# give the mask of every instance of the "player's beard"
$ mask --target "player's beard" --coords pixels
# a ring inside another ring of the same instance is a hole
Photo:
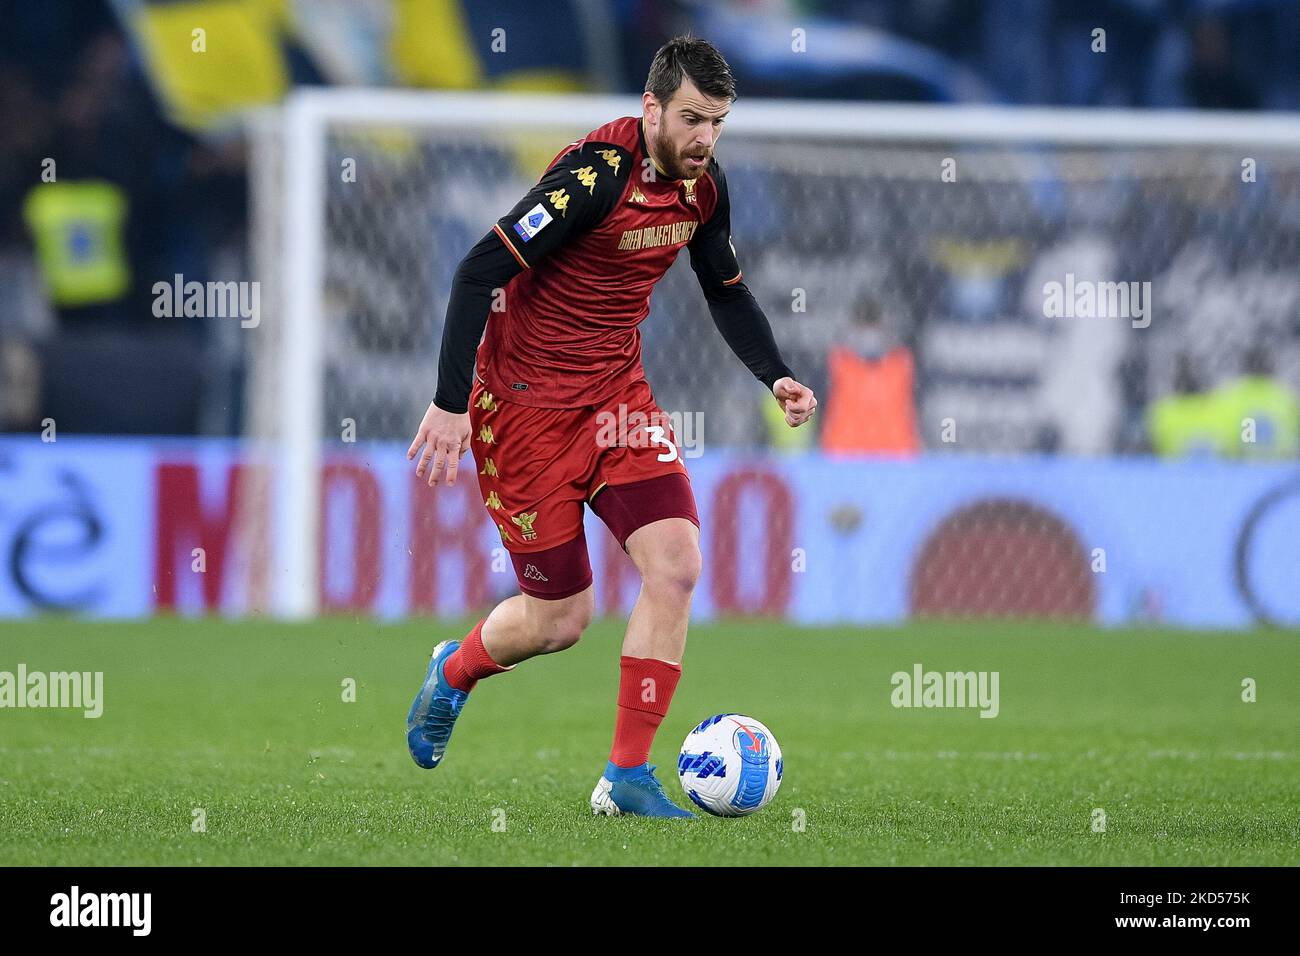
[[[686,164],[686,157],[692,155],[698,156],[698,153],[679,153],[665,134],[662,133],[653,137],[654,151],[665,166],[665,172],[668,178],[676,180],[691,180],[698,179],[708,167],[707,162],[696,170],[692,171]],[[707,160],[709,154],[706,150],[702,156]]]

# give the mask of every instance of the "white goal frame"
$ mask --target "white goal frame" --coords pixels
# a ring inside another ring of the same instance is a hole
[[[285,323],[275,371],[278,391],[273,418],[279,442],[274,497],[271,567],[282,569],[283,579],[270,583],[270,611],[280,617],[303,620],[318,613],[318,551],[324,351],[320,317],[324,276],[327,133],[333,124],[401,126],[416,129],[592,129],[620,116],[640,114],[638,96],[456,93],[360,88],[303,88],[292,93],[280,108],[252,122],[254,235],[259,218],[275,217],[280,248],[269,252],[278,259],[282,309],[272,320]],[[826,141],[898,142],[1037,143],[1062,146],[1198,146],[1300,149],[1300,123],[1289,114],[981,106],[907,105],[741,99],[727,123],[727,136],[807,136]],[[280,146],[265,149],[265,130],[274,129]],[[267,248],[252,253],[258,267],[266,266]],[[280,184],[279,190],[263,186],[269,177]],[[266,163],[280,163],[278,170],[267,170]]]

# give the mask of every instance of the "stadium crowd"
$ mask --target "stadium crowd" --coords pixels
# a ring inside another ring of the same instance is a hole
[[[154,282],[249,276],[248,147],[239,119],[251,107],[275,102],[297,83],[638,92],[646,61],[665,36],[691,29],[716,41],[733,62],[742,97],[760,96],[1253,110],[1300,109],[1300,2],[1108,1],[1088,6],[1031,0],[669,3],[621,0],[600,4],[404,2],[366,4],[267,2],[183,5],[221,35],[242,37],[237,62],[259,65],[245,76],[200,65],[173,4],[136,1],[8,5],[0,47],[0,210],[0,430],[31,430],[47,416],[74,433],[239,434],[245,345],[228,320],[157,318],[152,307]],[[911,219],[894,197],[846,192],[842,208],[869,213],[812,228],[757,205],[737,216],[736,229],[756,252],[746,270],[762,301],[788,300],[791,268],[816,278],[844,239],[878,270],[796,324],[776,319],[778,335],[834,411],[835,395],[852,396],[850,416],[827,414],[815,441],[828,450],[910,454],[939,442],[916,424],[973,395],[996,393],[996,407],[1035,408],[987,415],[973,447],[1005,451],[1226,453],[1223,443],[1194,437],[1221,428],[1228,400],[1191,406],[1183,398],[1247,390],[1284,424],[1271,453],[1295,455],[1295,386],[1300,380],[1300,293],[1289,279],[1300,229],[1296,181],[1274,182],[1264,235],[1241,235],[1240,220],[1214,222],[1215,201],[1186,194],[1196,178],[1135,182],[1094,222],[1054,214],[1043,200],[1006,235],[978,235]],[[1027,292],[1055,254],[1132,262],[1135,248],[1145,275],[1179,276],[1183,296],[1160,303],[1179,322],[1171,331],[1100,356],[1071,349],[1037,320]],[[673,355],[693,347],[721,357],[720,343],[700,339],[698,292],[678,280],[659,298],[646,329],[647,368],[665,406],[727,408],[721,441],[752,444],[783,440],[754,407],[728,406],[736,376],[718,376],[710,395],[673,371]],[[1040,360],[1023,369],[951,361],[972,327],[997,335],[1005,316],[1019,316],[1018,335],[1036,336],[1074,362],[1096,364],[1116,402],[1099,427],[1069,412],[1080,383]],[[723,146],[734,181],[783,176],[776,201],[807,209],[798,175]],[[977,230],[988,207],[1028,202],[992,180],[976,187],[974,207],[955,217]],[[436,349],[440,314],[374,345],[410,349],[412,332],[428,332],[417,348]],[[454,259],[409,303],[412,311],[442,306]],[[1070,209],[1100,199],[1089,184],[1057,182],[1049,190]],[[772,36],[784,47],[793,28],[816,36],[806,59],[772,56]],[[575,43],[539,45],[521,41],[561,27]],[[493,56],[493,29],[508,23],[509,56]],[[1205,289],[1242,285],[1242,296],[1204,302]],[[1263,275],[1274,298],[1262,303],[1244,290]],[[500,170],[503,191],[517,186],[517,171]],[[1105,56],[1095,50],[1097,23],[1105,24]],[[1178,223],[1184,241],[1168,242],[1170,223]],[[1223,256],[1206,253],[1207,241],[1228,247]],[[1096,238],[1120,232],[1127,245]],[[1218,414],[1216,426],[1188,423]]]

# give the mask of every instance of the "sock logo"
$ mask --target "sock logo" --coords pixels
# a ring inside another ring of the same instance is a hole
[[[524,578],[545,582],[550,580],[544,575],[532,564],[527,564],[524,573]]]

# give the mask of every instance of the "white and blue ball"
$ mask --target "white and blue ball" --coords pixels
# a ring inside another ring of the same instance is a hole
[[[679,780],[688,798],[701,809],[716,816],[731,817],[752,814],[770,802],[779,788],[783,770],[782,754],[776,739],[765,725],[752,718],[738,714],[721,714],[706,718],[689,733],[682,746],[678,764]]]

